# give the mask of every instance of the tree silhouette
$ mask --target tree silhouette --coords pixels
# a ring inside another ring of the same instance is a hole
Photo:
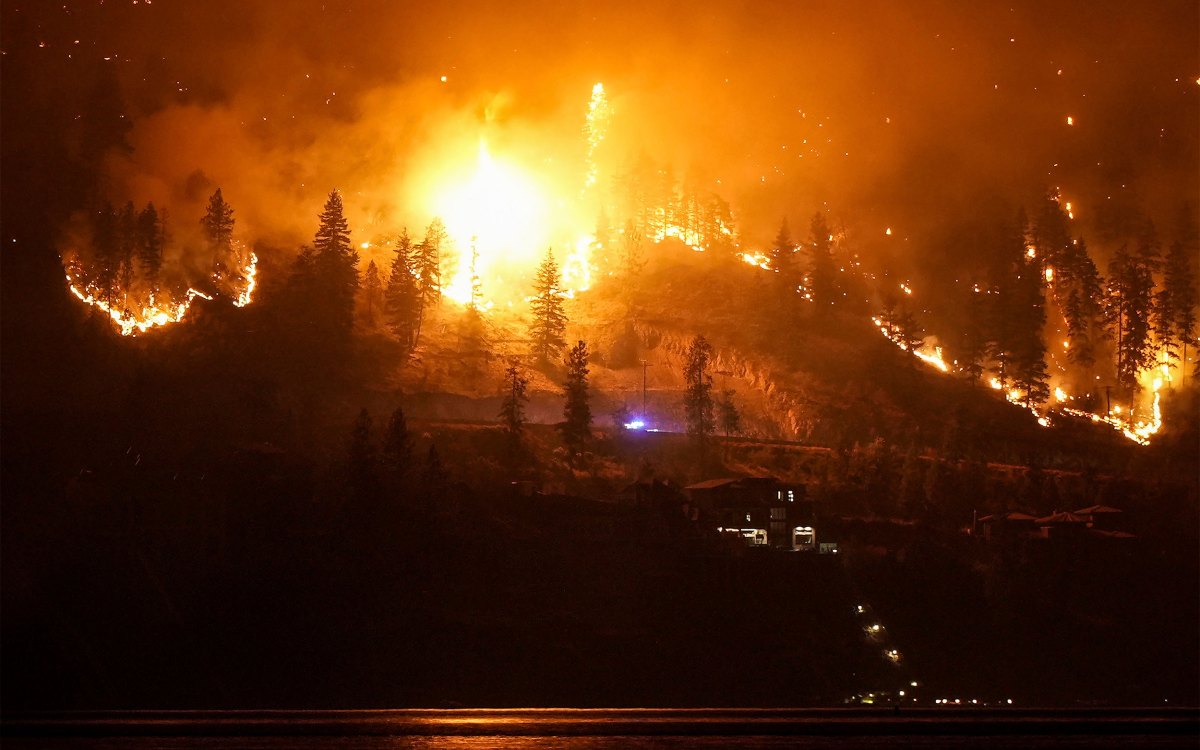
[[[321,296],[314,301],[323,305],[328,328],[333,340],[343,342],[347,341],[353,326],[355,296],[358,288],[358,278],[357,269],[358,255],[351,244],[348,223],[344,216],[342,198],[337,190],[330,193],[320,217],[320,223],[313,243],[315,279]]]
[[[519,443],[526,422],[524,407],[529,398],[526,393],[528,382],[516,360],[512,360],[505,373],[505,395],[498,415],[507,435],[512,443]]]
[[[149,203],[138,216],[138,240],[137,255],[141,273],[151,294],[158,290],[163,258],[163,250],[165,242],[165,231],[159,215],[153,203]]]
[[[423,313],[417,278],[413,270],[413,247],[406,228],[396,242],[395,251],[385,294],[385,315],[388,327],[408,351],[414,348],[419,338]]]
[[[395,486],[402,485],[412,468],[412,440],[408,431],[406,418],[402,408],[397,406],[390,417],[385,430],[382,443],[382,456],[384,468]]]
[[[714,405],[712,394],[712,378],[708,371],[712,355],[711,345],[703,335],[697,335],[690,343],[685,355],[685,382],[684,407],[687,433],[692,439],[703,457],[715,428]]]
[[[835,300],[837,288],[836,269],[832,252],[832,234],[822,212],[815,212],[811,222],[810,262],[809,286],[813,302],[817,305],[818,314],[828,313]]]
[[[213,276],[219,281],[223,279],[226,273],[226,262],[232,252],[233,233],[234,223],[233,210],[223,198],[221,190],[219,187],[210,198],[205,214],[200,221],[209,250],[213,253]]]
[[[363,278],[363,289],[368,324],[375,325],[375,312],[380,306],[383,296],[383,288],[378,268],[374,260],[370,260]]]
[[[565,401],[564,410],[564,421],[561,427],[563,438],[568,450],[569,461],[573,463],[574,457],[583,447],[591,436],[592,416],[589,403],[588,367],[589,353],[585,342],[581,340],[566,354],[566,378],[564,386]]]
[[[534,295],[530,302],[530,307],[533,318],[530,328],[533,354],[540,360],[545,361],[557,357],[565,346],[564,336],[567,318],[563,308],[563,300],[560,274],[551,249],[549,249],[545,258],[539,267],[534,281]]]
[[[719,425],[725,437],[742,433],[741,414],[734,401],[734,389],[724,389],[716,403]]]
[[[424,239],[415,247],[415,267],[420,284],[422,307],[430,307],[440,304],[441,296],[443,255],[449,251],[449,236],[444,224],[440,218],[434,218],[427,227]]]

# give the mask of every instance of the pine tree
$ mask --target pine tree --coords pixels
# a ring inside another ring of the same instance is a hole
[[[419,338],[423,314],[423,310],[417,276],[413,272],[413,246],[405,228],[396,242],[395,252],[385,293],[385,316],[389,328],[405,348],[410,350],[415,347]]]
[[[426,308],[440,304],[441,296],[443,254],[449,252],[449,237],[444,224],[440,218],[434,218],[427,227],[424,239],[415,248],[415,267],[420,283],[422,306]]]
[[[1137,373],[1153,364],[1150,320],[1153,288],[1153,276],[1147,253],[1130,254],[1127,247],[1123,244],[1114,256],[1109,267],[1106,301],[1106,317],[1115,345],[1117,379],[1120,386],[1130,392],[1137,390]]]
[[[347,448],[348,469],[351,487],[355,495],[361,498],[371,495],[375,489],[377,478],[377,457],[372,435],[372,420],[367,409],[363,407],[353,424]]]
[[[837,287],[836,268],[832,252],[832,234],[822,212],[815,212],[811,222],[810,261],[809,286],[813,302],[817,305],[818,314],[828,313],[835,302]]]
[[[117,231],[119,252],[118,277],[120,283],[122,294],[128,297],[132,287],[135,270],[135,262],[138,246],[138,215],[131,200],[120,211],[117,220]]]
[[[138,217],[138,247],[137,254],[141,272],[149,290],[152,294],[158,290],[163,258],[165,232],[158,213],[153,203],[149,203]]]
[[[726,438],[742,433],[741,415],[734,401],[734,389],[724,389],[716,403],[718,420],[720,427]]]
[[[1012,310],[1019,334],[1015,339],[1010,353],[1013,383],[1023,394],[1023,400],[1026,405],[1042,404],[1049,396],[1048,376],[1045,359],[1044,331],[1046,319],[1044,306],[1045,302],[1039,263],[1034,260],[1026,264],[1017,277]]]
[[[116,214],[111,204],[106,204],[93,215],[92,233],[94,280],[100,291],[101,297],[111,305],[115,300],[120,269],[120,247]]]
[[[1037,347],[1029,342],[1031,336],[1041,337],[1041,326],[1044,322],[1044,312],[1041,324],[1031,319],[1037,312],[1030,309],[1030,280],[1040,283],[1040,276],[1035,280],[1032,275],[1042,274],[1037,261],[1026,254],[1027,242],[1024,235],[1025,215],[1022,209],[1015,221],[1003,221],[997,224],[989,288],[990,308],[987,312],[989,352],[997,367],[1001,386],[1007,388],[1011,380],[1015,379],[1019,352],[1024,352],[1027,360]],[[1030,329],[1037,324],[1036,330]]]
[[[397,406],[390,417],[384,434],[382,448],[384,466],[395,483],[402,483],[412,468],[412,441],[407,426],[406,418],[402,408]]]
[[[205,215],[200,221],[204,235],[210,249],[214,254],[214,264],[222,264],[232,251],[233,233],[235,222],[233,209],[224,200],[219,187],[210,198]]]
[[[1056,274],[1053,286],[1067,324],[1068,360],[1089,370],[1095,361],[1095,348],[1103,333],[1103,301],[1102,282],[1098,271],[1087,250],[1084,240],[1079,238],[1074,241],[1065,255],[1064,273]]]
[[[448,475],[443,465],[435,444],[431,443],[426,456],[425,465],[422,472],[421,482],[427,505],[426,510],[439,507],[447,494]]]
[[[522,372],[518,362],[514,359],[506,370],[505,375],[506,392],[498,415],[507,434],[513,443],[518,443],[521,437],[526,420],[525,418],[524,405],[528,400],[526,392],[528,385],[528,380]]]
[[[561,429],[568,452],[569,460],[573,461],[575,455],[584,447],[591,436],[592,416],[589,403],[588,365],[589,353],[585,342],[581,340],[566,354],[566,379],[564,385],[565,404],[564,409],[564,420]]]
[[[771,267],[784,300],[784,304],[790,304],[794,301],[797,284],[795,257],[795,247],[791,239],[787,219],[784,217],[770,252]]]
[[[1193,267],[1194,248],[1189,249],[1183,241],[1176,240],[1172,245],[1165,260],[1162,287],[1156,297],[1155,328],[1158,340],[1167,360],[1186,364],[1186,349],[1194,334],[1196,322],[1197,293]]]
[[[326,306],[326,320],[330,333],[335,340],[347,341],[353,327],[355,297],[359,284],[357,270],[358,254],[351,244],[348,223],[344,216],[342,198],[337,190],[330,193],[320,217],[320,222],[314,241],[314,268],[320,296],[315,300]]]
[[[364,275],[363,284],[364,300],[366,304],[367,321],[371,325],[375,325],[375,312],[379,308],[383,295],[383,288],[378,268],[374,260],[371,260]]]
[[[689,344],[685,357],[685,382],[684,407],[687,433],[698,447],[703,456],[709,441],[715,430],[714,404],[712,394],[712,378],[708,371],[712,355],[711,345],[703,335],[697,335]]]
[[[533,355],[544,361],[557,357],[565,346],[564,336],[567,318],[563,308],[563,297],[560,287],[561,281],[557,265],[551,248],[539,267],[535,278],[534,295],[530,302],[530,308],[533,319],[530,328]]]

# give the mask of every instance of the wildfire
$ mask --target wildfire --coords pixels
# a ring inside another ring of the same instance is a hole
[[[594,85],[586,119],[585,132],[588,141],[587,164],[587,172],[585,180],[585,188],[591,188],[596,184],[598,177],[598,170],[596,164],[596,153],[606,137],[611,114],[606,94],[602,83],[598,82]]]
[[[764,270],[771,270],[769,256],[761,252],[742,252],[739,256],[742,261],[746,263]]]
[[[249,263],[243,271],[243,275],[246,280],[246,286],[233,302],[235,306],[240,308],[249,305],[252,301],[253,294],[257,284],[257,268],[258,258],[252,251]]]
[[[545,244],[545,238],[540,236],[538,228],[544,225],[547,212],[547,202],[531,177],[514,165],[493,159],[485,141],[480,139],[474,172],[464,181],[443,188],[435,201],[436,214],[442,217],[449,233],[459,247],[471,246],[478,254],[475,275],[493,282],[500,260],[513,260],[515,254],[530,262]],[[470,262],[461,262],[449,283],[443,286],[443,295],[461,304],[470,304],[472,296],[472,271]]]
[[[103,311],[116,324],[122,336],[130,336],[158,327],[181,321],[185,316],[194,300],[198,297],[211,301],[212,297],[192,288],[187,289],[185,301],[174,305],[160,305],[152,294],[138,315],[129,310],[119,310],[98,296],[99,291],[93,287],[85,285],[82,290],[68,273],[66,277],[69,289],[74,296],[83,302]]]
[[[127,291],[121,295],[126,299],[123,305],[117,305],[107,300],[106,295],[100,288],[75,276],[77,269],[72,265],[65,275],[69,291],[82,302],[103,311],[116,326],[119,333],[124,336],[132,336],[159,327],[182,321],[197,298],[212,301],[215,297],[193,288],[188,288],[181,302],[159,300],[156,292],[151,292],[139,309],[130,299]],[[251,304],[257,284],[257,255],[251,252],[247,265],[240,271],[245,285],[231,301],[239,309]]]

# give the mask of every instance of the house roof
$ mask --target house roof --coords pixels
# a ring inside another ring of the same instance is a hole
[[[761,486],[765,485],[798,487],[802,485],[781,483],[778,478],[771,476],[744,476],[742,477],[729,477],[712,479],[699,482],[683,488],[687,490],[700,489],[712,489],[737,484],[744,486]]]
[[[1015,511],[994,514],[982,517],[978,519],[981,522],[1016,521],[1035,521],[1034,516]]]
[[[1125,532],[1095,529],[1090,529],[1088,532],[1095,536],[1107,538],[1122,539],[1129,539],[1136,538],[1136,535]]]
[[[1108,506],[1096,504],[1075,511],[1075,514],[1084,515],[1089,515],[1109,513],[1119,513],[1123,512],[1119,509]]]
[[[1088,523],[1088,518],[1069,512],[1059,512],[1045,517],[1036,519],[1036,523],[1040,525],[1059,524],[1073,524],[1077,523],[1084,524]]]
[[[712,489],[733,484],[741,480],[734,476],[733,478],[721,478],[702,481],[685,487],[686,490],[701,489]]]

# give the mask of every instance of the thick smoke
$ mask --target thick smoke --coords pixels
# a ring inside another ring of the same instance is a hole
[[[197,217],[211,188],[219,185],[236,208],[241,231],[285,247],[310,237],[322,200],[331,188],[343,190],[357,241],[403,224],[418,228],[432,216],[439,176],[466,168],[481,136],[497,152],[524,165],[566,196],[582,174],[582,118],[592,83],[604,81],[614,101],[615,119],[604,162],[611,176],[643,153],[731,200],[746,243],[769,242],[784,215],[802,227],[814,210],[827,209],[866,246],[901,257],[922,253],[944,223],[992,199],[1006,207],[1033,204],[1047,188],[1058,188],[1077,206],[1078,228],[1102,254],[1131,221],[1112,218],[1146,214],[1168,223],[1180,200],[1197,195],[1198,9],[1194,2],[1010,3],[970,6],[955,2],[754,4],[677,2],[646,4],[291,2],[147,4],[87,9],[81,16],[93,43],[80,52],[112,55],[131,123],[128,148],[108,157],[108,198],[167,205],[176,217]],[[587,227],[593,218],[566,200],[554,221]],[[883,246],[885,227],[893,228],[896,241]],[[63,28],[63,40],[83,32]]]

